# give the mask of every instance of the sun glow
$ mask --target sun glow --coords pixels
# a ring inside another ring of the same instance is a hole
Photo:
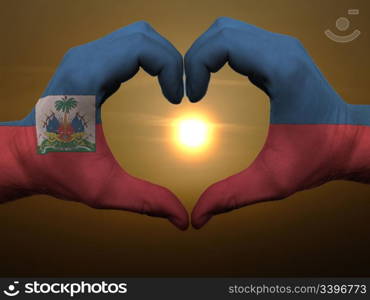
[[[187,116],[180,118],[175,121],[175,139],[177,143],[183,150],[187,150],[187,152],[198,152],[203,150],[207,147],[210,142],[211,138],[211,123],[203,117],[197,116]]]

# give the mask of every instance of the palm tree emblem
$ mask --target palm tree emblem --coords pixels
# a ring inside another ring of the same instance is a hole
[[[95,109],[95,97],[87,96],[74,96],[56,95],[51,97],[48,101],[39,101],[38,106],[46,118],[44,119],[39,118],[37,125],[38,139],[38,145],[37,150],[39,154],[45,154],[49,152],[96,152],[95,135]]]
[[[65,96],[55,102],[55,109],[64,113],[63,122],[59,128],[59,135],[62,140],[68,141],[70,138],[73,131],[72,125],[68,123],[68,115],[70,111],[77,107],[77,101],[73,98],[69,98]]]

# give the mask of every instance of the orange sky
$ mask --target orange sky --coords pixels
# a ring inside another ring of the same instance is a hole
[[[3,239],[0,256],[9,258],[10,263],[1,268],[8,274],[50,274],[82,273],[116,275],[262,275],[329,274],[332,269],[339,275],[346,270],[369,275],[370,266],[369,249],[370,190],[368,186],[347,182],[335,182],[313,190],[296,194],[283,201],[257,205],[214,218],[202,231],[177,232],[166,221],[123,212],[95,211],[75,203],[63,202],[44,196],[37,196],[0,207],[0,235]],[[246,21],[269,30],[292,35],[300,39],[334,88],[350,103],[370,104],[369,88],[370,44],[369,1],[237,0],[176,1],[110,0],[37,0],[1,1],[0,34],[1,38],[0,57],[1,104],[0,121],[19,119],[29,112],[41,94],[63,55],[70,47],[90,41],[135,21],[146,20],[184,54],[195,39],[219,16],[227,16]],[[190,104],[185,98],[182,105],[175,106],[166,102],[155,79],[141,71],[106,102],[103,108],[103,124],[107,139],[117,160],[131,174],[165,186],[173,190],[190,210],[201,193],[208,185],[247,167],[261,149],[267,134],[269,105],[266,95],[250,84],[248,80],[226,67],[213,76],[207,96],[199,104]],[[204,114],[216,124],[213,143],[208,150],[199,155],[186,155],[177,148],[172,139],[169,124],[173,119],[188,113]],[[347,8],[360,8],[360,15],[352,18],[351,28],[359,28],[364,34],[351,44],[337,44],[327,39],[323,33],[326,28],[334,29],[336,19],[346,14]],[[21,250],[27,247],[29,254],[27,267]],[[354,251],[359,260],[353,261],[351,256]],[[352,241],[345,242],[349,235]]]

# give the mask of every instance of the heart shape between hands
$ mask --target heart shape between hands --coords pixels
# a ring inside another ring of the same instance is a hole
[[[370,181],[369,177],[360,173],[362,156],[351,160],[351,164],[344,158],[351,156],[355,141],[347,136],[356,135],[358,128],[346,126],[358,122],[351,118],[353,109],[331,88],[302,46],[295,38],[270,32],[231,18],[219,18],[207,31],[196,40],[185,56],[186,92],[191,102],[199,101],[206,93],[211,73],[216,72],[227,62],[235,71],[249,77],[250,81],[265,92],[271,99],[270,127],[267,140],[262,150],[252,165],[243,171],[211,186],[202,194],[193,210],[191,218],[194,228],[200,228],[214,215],[257,202],[284,198],[300,190],[312,187],[333,179],[353,179],[353,174]],[[71,49],[66,55],[42,96],[49,99],[58,95],[93,95],[96,101],[96,151],[88,153],[56,152],[45,155],[35,155],[36,137],[34,126],[36,116],[34,111],[22,121],[0,127],[3,136],[20,137],[13,148],[20,149],[14,153],[5,153],[6,161],[15,161],[17,167],[11,176],[0,174],[0,195],[2,199],[9,200],[37,193],[49,194],[59,198],[81,202],[96,208],[121,209],[167,218],[180,229],[187,229],[189,221],[186,210],[177,197],[167,189],[131,176],[121,169],[105,141],[100,118],[100,108],[104,101],[119,88],[120,84],[132,78],[141,67],[150,74],[158,77],[164,96],[174,104],[180,103],[184,93],[183,82],[183,59],[179,52],[146,22],[138,22],[116,31],[101,39]],[[58,103],[63,110],[74,101],[66,98]]]

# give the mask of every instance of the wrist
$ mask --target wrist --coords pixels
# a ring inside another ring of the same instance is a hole
[[[345,179],[368,183],[370,183],[370,106],[364,105],[354,105],[348,104],[348,113],[349,125],[343,125],[343,136],[345,140],[343,150],[346,154],[346,163],[344,172],[345,176]],[[348,151],[344,150],[348,148]]]
[[[24,171],[20,158],[24,155],[20,153],[20,148],[18,144],[19,136],[23,134],[24,127],[20,126],[17,126],[20,121],[12,122],[0,123],[0,196],[0,203],[7,201],[12,200],[31,194],[26,187],[27,177]]]
[[[347,108],[349,119],[351,124],[355,125],[370,126],[370,105],[357,105],[347,104]]]

